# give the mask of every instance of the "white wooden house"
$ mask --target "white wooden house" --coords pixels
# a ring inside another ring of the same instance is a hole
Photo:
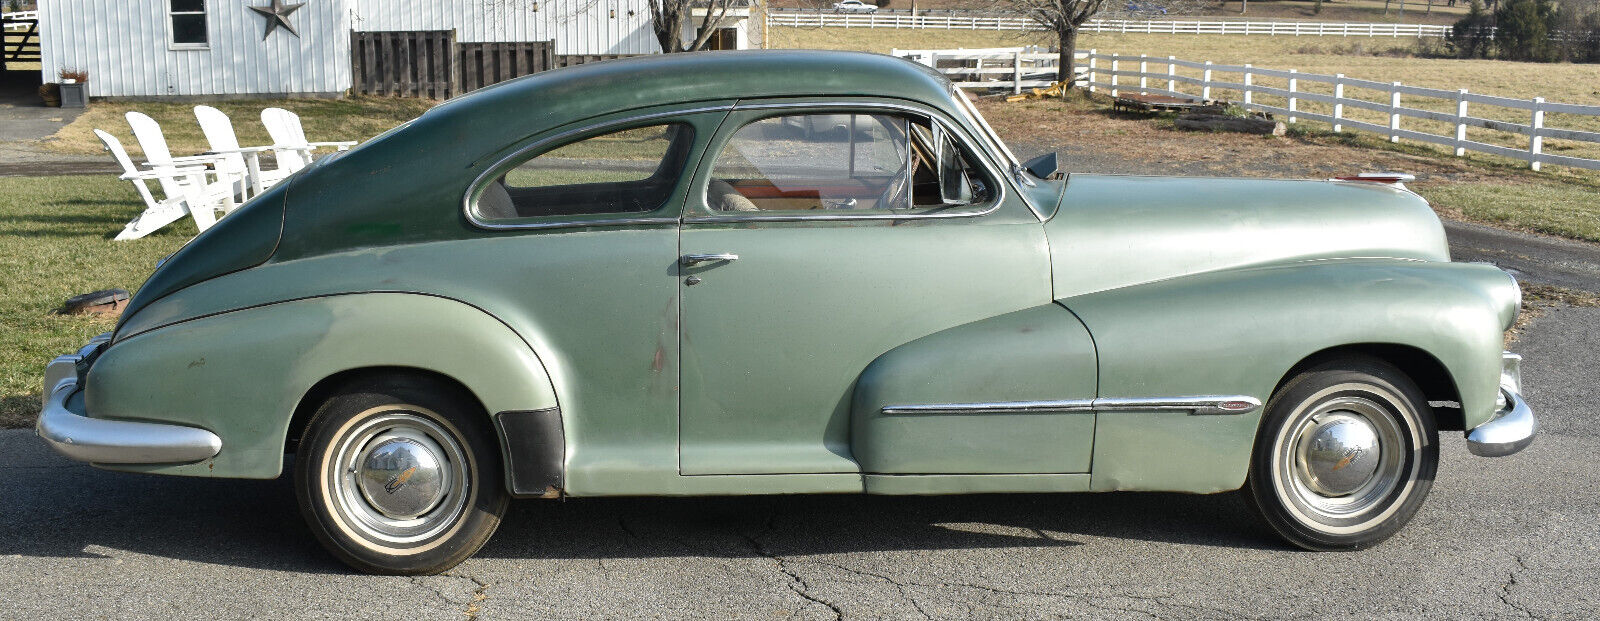
[[[42,0],[39,4],[41,67],[47,83],[63,68],[88,70],[90,96],[129,98],[261,96],[337,96],[351,91],[442,97],[538,70],[595,59],[660,52],[645,0]],[[731,11],[717,42],[724,47],[760,47],[760,27],[751,23],[749,5]]]

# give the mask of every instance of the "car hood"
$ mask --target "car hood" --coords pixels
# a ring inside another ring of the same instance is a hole
[[[1390,258],[1429,261],[1449,261],[1444,227],[1423,198],[1405,189],[1376,183],[1327,181],[1141,177],[1073,174],[1068,180],[1060,208],[1045,225],[1052,252],[1053,279],[1056,299],[1199,273],[1243,267],[1344,258]]]

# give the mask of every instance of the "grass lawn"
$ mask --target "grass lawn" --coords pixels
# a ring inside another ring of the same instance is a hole
[[[0,282],[5,282],[5,295],[0,297],[0,427],[30,426],[38,411],[44,365],[56,355],[73,352],[93,335],[109,330],[115,321],[100,317],[55,315],[51,312],[72,295],[103,289],[120,288],[132,291],[142,284],[157,260],[173,252],[197,232],[191,219],[181,220],[142,240],[115,242],[110,238],[143,209],[132,186],[110,175],[27,178],[0,178]]]
[[[239,100],[208,103],[230,116],[240,143],[247,146],[273,144],[259,120],[261,110],[268,107],[286,108],[300,115],[307,138],[311,141],[365,140],[419,115],[439,102],[430,99],[367,97],[358,97],[342,99]],[[130,110],[136,110],[149,115],[161,124],[170,149],[174,155],[188,155],[208,151],[209,147],[193,114],[193,103],[95,101],[87,111],[54,135],[45,144],[47,148],[68,153],[99,154],[105,151],[92,130],[98,128],[117,136],[136,159],[142,155],[123,115]]]

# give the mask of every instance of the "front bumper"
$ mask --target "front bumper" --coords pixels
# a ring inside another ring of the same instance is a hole
[[[90,418],[70,408],[69,403],[79,391],[79,363],[93,356],[110,338],[109,333],[94,338],[75,354],[59,356],[46,369],[43,404],[35,432],[55,450],[65,456],[80,461],[107,464],[163,464],[196,462],[215,456],[221,449],[221,438],[207,430],[178,425]]]
[[[1521,451],[1533,442],[1538,426],[1536,418],[1521,396],[1520,355],[1504,352],[1502,366],[1500,407],[1494,417],[1467,433],[1468,449],[1474,455],[1491,457],[1509,455]]]

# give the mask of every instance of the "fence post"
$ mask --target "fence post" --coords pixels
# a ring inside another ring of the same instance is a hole
[[[1022,70],[1022,62],[1021,55],[1023,54],[1019,51],[1013,53],[1013,67],[1014,73],[1013,94],[1021,94]]]
[[[1090,48],[1088,58],[1088,89],[1090,93],[1096,92],[1097,72],[1096,73],[1097,61],[1097,49]]]
[[[1243,73],[1243,86],[1244,84],[1243,98],[1244,104],[1248,106],[1253,103],[1252,90],[1253,79],[1252,79],[1251,64],[1244,64],[1245,71]]]
[[[1298,79],[1292,76],[1298,73],[1296,69],[1289,69],[1291,76],[1288,80],[1288,91],[1290,95],[1287,100],[1287,108],[1290,114],[1287,119],[1287,123],[1296,123],[1297,119],[1293,113],[1297,111],[1297,104],[1298,98],[1294,97],[1293,93],[1297,92],[1297,85]]]
[[[1119,59],[1113,54],[1111,65],[1111,96],[1115,98],[1119,93],[1118,89],[1119,81],[1118,70],[1119,72]]]
[[[1144,95],[1148,94],[1147,89],[1147,55],[1141,54],[1140,59],[1139,71],[1140,75],[1140,80],[1139,84],[1140,88],[1140,94]]]
[[[1211,92],[1212,70],[1213,61],[1204,61],[1205,68],[1203,72],[1202,85],[1202,103],[1206,103],[1210,101],[1211,97]]]
[[[1534,97],[1530,131],[1529,154],[1530,169],[1534,171],[1540,171],[1540,156],[1542,149],[1542,138],[1541,131],[1544,125],[1544,114],[1543,105],[1545,101],[1543,97]]]
[[[1169,62],[1167,68],[1167,75],[1168,77],[1166,90],[1170,93],[1175,93],[1176,80],[1172,78],[1175,76],[1176,64],[1171,61],[1175,61],[1175,56],[1168,55]]]
[[[1336,133],[1342,132],[1342,125],[1337,121],[1342,118],[1343,106],[1342,102],[1344,89],[1343,80],[1344,74],[1340,73],[1335,75],[1334,90],[1334,96],[1335,102],[1333,108],[1333,114],[1334,122],[1331,129]]]
[[[1400,121],[1401,93],[1399,89],[1401,82],[1395,81],[1391,86],[1389,131],[1391,143],[1398,143],[1399,139],[1398,131],[1400,127]]]
[[[1464,119],[1468,114],[1468,103],[1467,98],[1468,90],[1463,88],[1458,90],[1456,101],[1456,122],[1454,150],[1455,156],[1459,157],[1464,156],[1467,125]]]

